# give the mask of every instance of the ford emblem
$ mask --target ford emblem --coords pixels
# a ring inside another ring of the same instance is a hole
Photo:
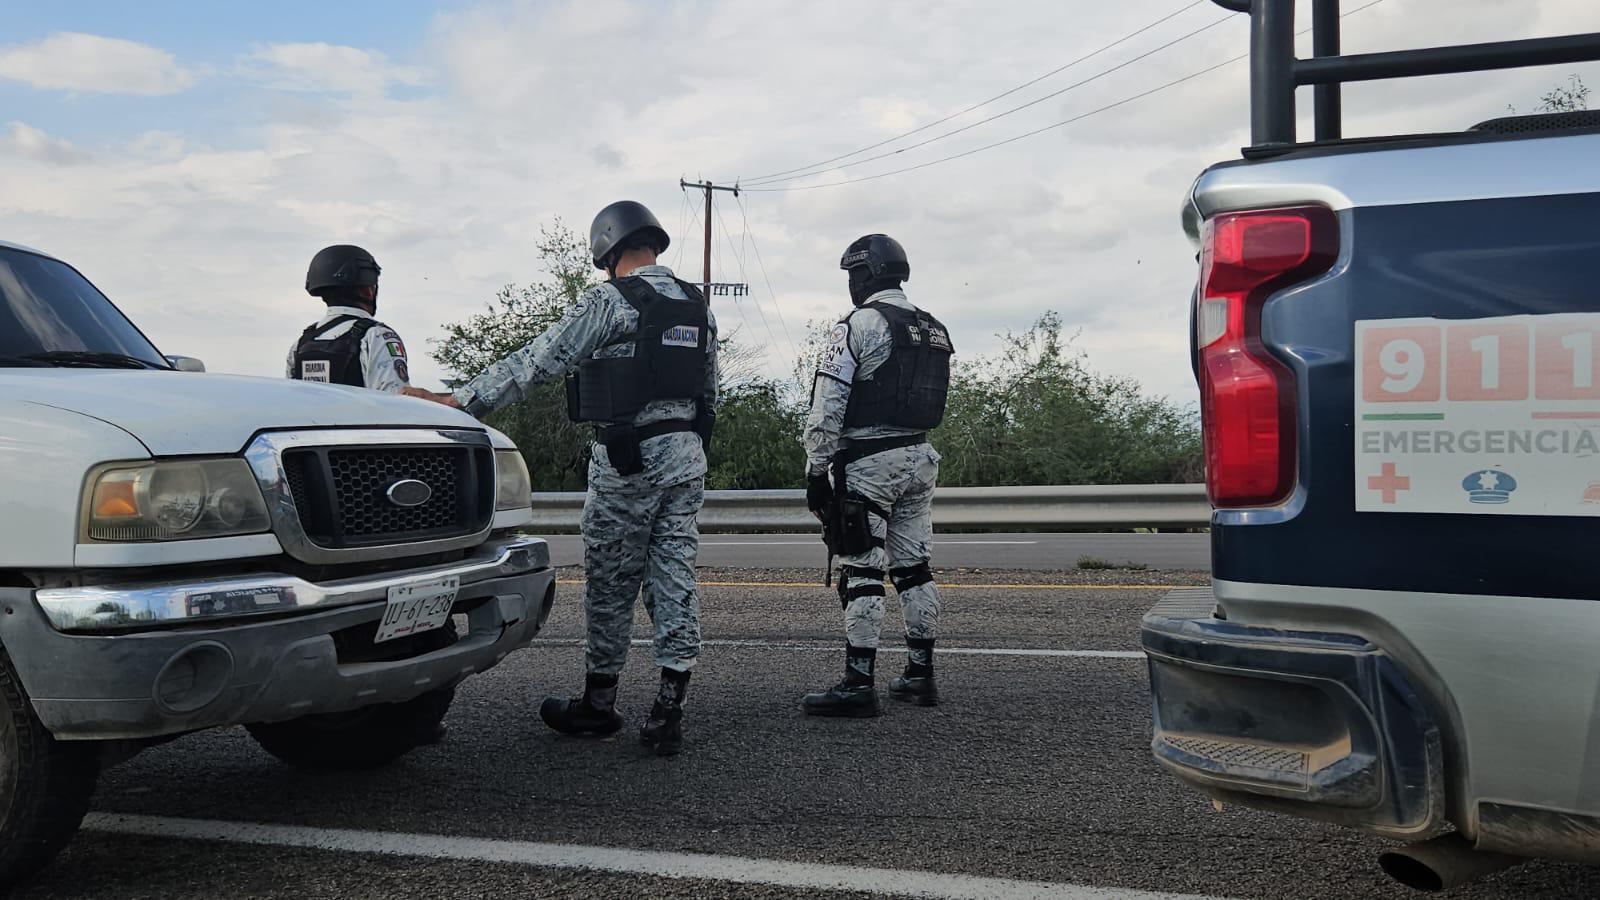
[[[433,489],[427,484],[417,479],[403,479],[392,484],[384,493],[390,502],[399,507],[410,508],[419,506],[427,502],[433,494]]]

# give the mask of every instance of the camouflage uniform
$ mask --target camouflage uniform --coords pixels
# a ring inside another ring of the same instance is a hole
[[[888,520],[869,513],[872,533],[886,545],[840,559],[845,566],[893,572],[931,561],[932,503],[940,456],[928,443],[879,452],[848,464],[842,489],[862,495],[889,513]],[[815,388],[803,438],[808,460],[808,475],[826,472],[836,451],[855,442],[917,434],[914,429],[885,426],[843,428],[852,382],[870,380],[874,372],[889,359],[893,339],[886,318],[874,309],[860,308],[834,327]],[[845,586],[857,593],[844,609],[848,645],[865,650],[878,648],[884,615],[883,582],[851,574]],[[939,600],[937,585],[931,581],[898,592],[907,638],[919,640],[936,638]],[[902,290],[876,292],[868,300],[914,309]]]
[[[701,440],[694,432],[674,432],[649,439],[642,444],[643,471],[633,476],[621,476],[610,463],[604,445],[594,444],[588,475],[588,490],[581,521],[585,544],[587,640],[587,669],[591,674],[614,675],[622,669],[628,653],[635,605],[642,587],[645,606],[655,626],[654,659],[661,668],[685,673],[694,667],[699,654],[699,603],[695,574],[698,538],[697,516],[702,504],[707,463]],[[490,367],[454,394],[465,410],[477,417],[523,399],[533,387],[560,378],[589,356],[631,356],[633,343],[611,343],[637,329],[640,315],[613,285],[602,284],[584,293],[559,322],[522,349]],[[694,420],[697,410],[693,400],[662,400],[649,402],[632,423],[641,426],[672,420]],[[667,266],[651,265],[632,270],[629,275],[642,276],[665,298],[688,300]],[[713,397],[716,389],[715,342],[712,338],[707,390]]]

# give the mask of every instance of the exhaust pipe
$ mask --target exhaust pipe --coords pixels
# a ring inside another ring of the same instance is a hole
[[[1403,885],[1420,891],[1433,892],[1444,891],[1524,862],[1527,858],[1477,850],[1458,833],[1451,833],[1422,842],[1397,848],[1380,854],[1379,863],[1384,872]]]

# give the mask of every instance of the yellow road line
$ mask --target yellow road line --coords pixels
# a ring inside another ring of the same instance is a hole
[[[1067,590],[1144,591],[1167,590],[1201,586],[1189,584],[1151,584],[1147,585],[1127,584],[1100,585],[1092,584],[984,584],[939,582],[939,589],[1043,590]],[[705,587],[795,588],[824,588],[820,582],[758,582],[700,581],[698,586]],[[585,580],[561,579],[556,582],[561,585],[584,585]]]

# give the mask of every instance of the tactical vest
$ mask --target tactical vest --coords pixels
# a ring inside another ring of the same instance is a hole
[[[345,315],[323,324],[316,324],[304,330],[295,349],[293,372],[296,379],[307,381],[365,387],[365,375],[361,361],[362,342],[368,331],[380,324],[372,318]],[[333,339],[318,339],[318,335],[333,331],[346,322],[352,323],[349,329]]]
[[[953,346],[946,328],[929,313],[879,301],[864,304],[862,308],[874,309],[887,319],[892,338],[890,357],[872,373],[870,380],[857,380],[853,383],[844,423],[846,427],[888,426],[922,430],[932,429],[942,422],[948,394]]]
[[[607,346],[633,342],[633,355],[585,359],[567,381],[568,414],[573,422],[628,423],[651,401],[710,399],[706,388],[713,336],[705,298],[698,288],[681,280],[677,282],[689,299],[680,300],[664,297],[644,277],[630,276],[609,281],[639,314],[637,329]]]

